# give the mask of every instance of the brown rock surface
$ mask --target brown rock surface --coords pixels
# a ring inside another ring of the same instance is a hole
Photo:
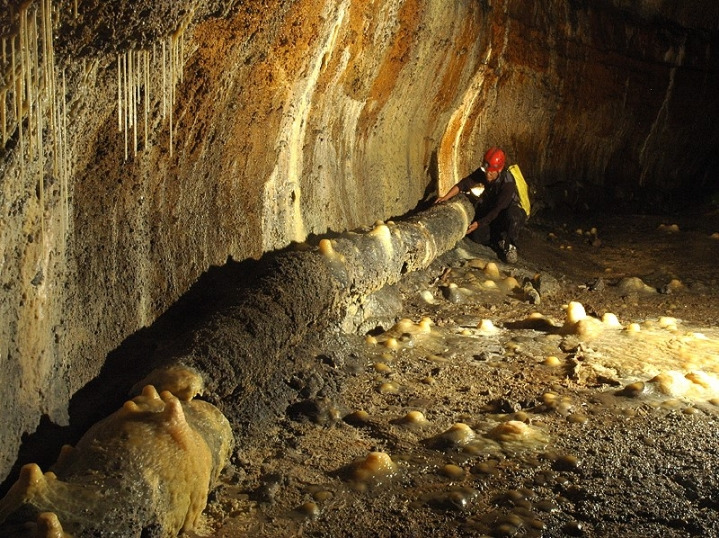
[[[407,212],[438,186],[443,191],[477,165],[486,144],[500,144],[521,164],[544,207],[590,207],[604,200],[637,207],[666,199],[678,188],[690,194],[712,188],[718,143],[717,110],[716,4],[707,2],[694,12],[650,1],[629,8],[627,2],[548,2],[528,8],[521,2],[446,2],[442,0],[362,2],[185,1],[171,2],[82,0],[74,3],[0,0],[0,106],[3,132],[0,154],[0,366],[3,425],[0,452],[0,476],[8,477],[23,440],[41,424],[64,429],[72,419],[72,396],[91,389],[108,355],[131,335],[153,323],[209,269],[232,260],[247,260],[315,234],[348,230]]]

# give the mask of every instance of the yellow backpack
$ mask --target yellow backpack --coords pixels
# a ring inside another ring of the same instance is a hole
[[[517,188],[520,200],[520,204],[529,218],[530,215],[531,206],[528,186],[517,164],[509,165],[509,170],[514,178]]]

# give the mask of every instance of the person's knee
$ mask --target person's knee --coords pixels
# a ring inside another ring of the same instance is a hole
[[[523,225],[526,220],[527,216],[523,208],[513,205],[508,208],[508,216],[510,221],[518,223],[519,225]]]
[[[490,238],[489,235],[488,230],[486,226],[481,226],[469,234],[469,238],[475,242],[479,244],[484,244],[488,243]]]

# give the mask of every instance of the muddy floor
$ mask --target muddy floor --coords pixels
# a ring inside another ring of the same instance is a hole
[[[719,217],[708,210],[692,217],[588,217],[586,221],[534,220],[519,245],[520,261],[514,266],[503,264],[492,250],[464,241],[422,273],[411,274],[392,291],[404,304],[393,325],[379,319],[360,334],[316,335],[293,352],[313,357],[317,368],[286,380],[299,396],[283,418],[238,450],[219,487],[211,497],[199,536],[396,536],[719,536],[719,303]]]

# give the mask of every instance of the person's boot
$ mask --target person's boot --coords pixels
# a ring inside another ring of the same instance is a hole
[[[518,253],[515,245],[511,244],[512,243],[507,243],[504,249],[504,257],[506,262],[510,264],[515,264],[518,260]]]

